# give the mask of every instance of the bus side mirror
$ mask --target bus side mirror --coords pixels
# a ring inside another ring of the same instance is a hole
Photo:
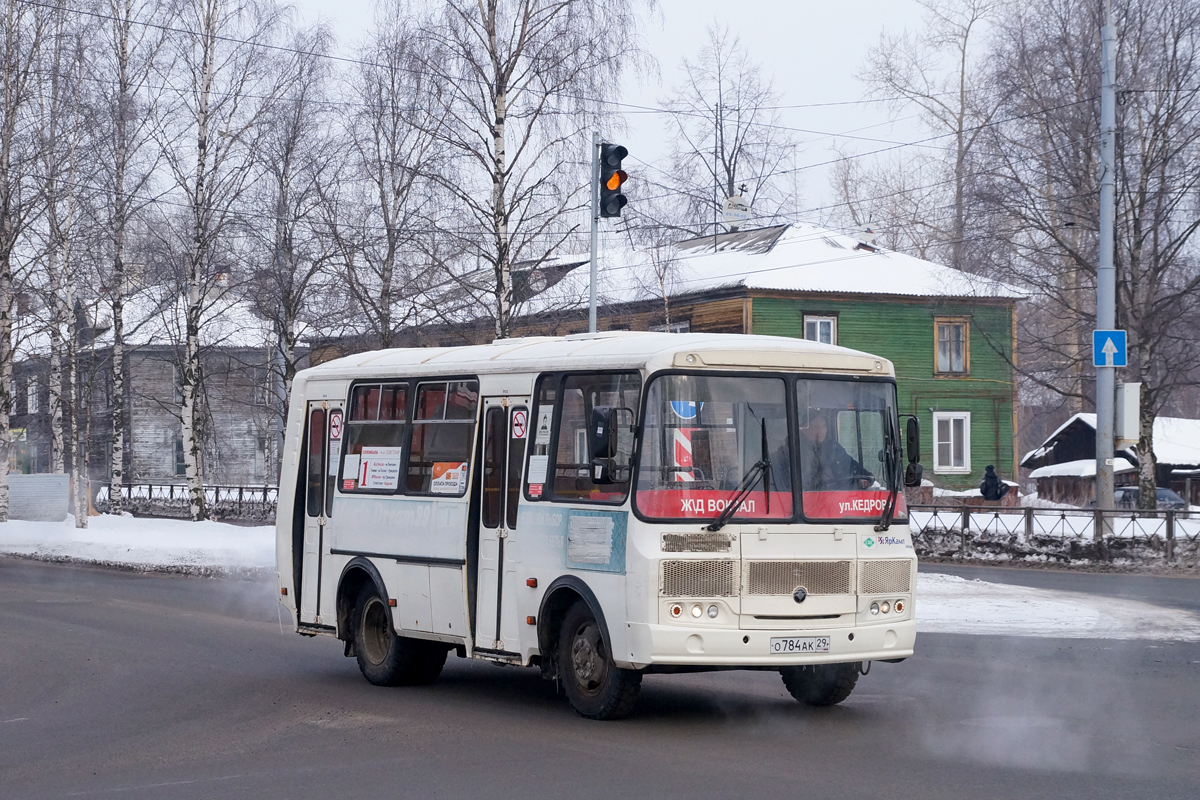
[[[917,464],[920,460],[920,444],[919,421],[914,415],[907,418],[906,437],[906,453],[910,464]]]
[[[593,407],[588,439],[589,443],[590,469],[592,481],[597,484],[610,484],[622,480],[621,473],[626,471],[617,457],[621,454],[622,432],[632,433],[633,423],[633,411],[627,408],[604,406]]]
[[[909,464],[905,470],[904,485],[908,487],[916,487],[921,485],[923,474],[923,469],[920,463],[920,443],[919,420],[914,416],[908,416],[906,430],[906,451]]]

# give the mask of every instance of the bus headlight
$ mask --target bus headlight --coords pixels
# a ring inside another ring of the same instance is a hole
[[[670,609],[670,613],[671,617],[676,618],[680,617],[683,611],[682,605],[676,603],[671,605]]]
[[[709,606],[707,610],[708,617],[715,619],[718,615],[719,611],[718,607],[714,604]]]
[[[902,613],[904,609],[904,604],[903,600],[897,600],[894,604],[894,608],[896,613]]]
[[[702,606],[699,604],[694,604],[691,609],[691,615],[695,618],[700,618],[704,612]]]
[[[870,607],[870,614],[874,615],[878,615],[880,612],[880,608],[879,603],[873,602]]]
[[[880,609],[881,613],[886,614],[890,612],[891,606],[888,601],[885,601],[881,604]]]

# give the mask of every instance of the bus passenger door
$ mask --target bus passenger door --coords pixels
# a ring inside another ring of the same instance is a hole
[[[478,466],[481,493],[478,555],[478,588],[475,613],[475,648],[517,652],[519,630],[511,600],[516,590],[518,545],[515,538],[517,513],[529,420],[527,398],[484,398],[483,455]]]
[[[299,605],[300,623],[305,624],[322,624],[322,607],[320,595],[325,530],[331,516],[335,481],[340,457],[343,423],[341,403],[321,401],[308,403],[305,435],[306,439],[307,461],[305,467],[305,509],[301,582]]]

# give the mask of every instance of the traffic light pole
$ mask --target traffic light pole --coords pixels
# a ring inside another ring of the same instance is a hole
[[[1097,279],[1097,306],[1096,327],[1099,331],[1115,329],[1115,268],[1114,264],[1116,99],[1115,80],[1116,36],[1110,0],[1104,2],[1105,18],[1101,33],[1102,82],[1101,105],[1101,157],[1099,211],[1099,245]],[[1113,506],[1114,484],[1114,438],[1115,368],[1110,357],[1107,365],[1096,367],[1096,508],[1110,510]]]
[[[594,131],[591,149],[590,198],[590,258],[589,265],[590,269],[589,296],[589,332],[597,332],[597,263],[599,204],[599,185],[600,165],[599,156],[601,140],[599,132]]]

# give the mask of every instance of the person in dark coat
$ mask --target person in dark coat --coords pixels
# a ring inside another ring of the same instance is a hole
[[[815,491],[867,489],[874,481],[874,476],[853,458],[830,434],[828,421],[823,414],[813,416],[808,427],[802,430],[802,438],[800,451],[803,489]]]
[[[1005,497],[1011,488],[1008,484],[1001,481],[997,474],[993,465],[988,465],[985,469],[985,475],[980,485],[980,490],[984,499],[990,501],[998,501]]]

